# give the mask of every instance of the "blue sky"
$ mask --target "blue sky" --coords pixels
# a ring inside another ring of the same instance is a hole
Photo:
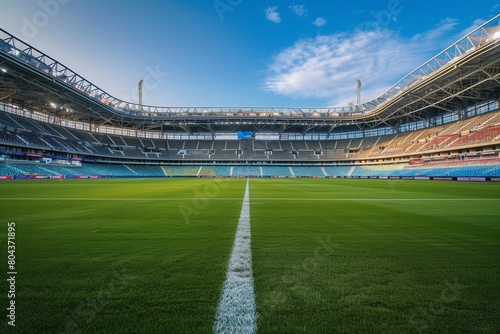
[[[115,97],[137,103],[137,81],[144,79],[144,104],[167,106],[230,106],[309,107],[343,106],[356,99],[356,80],[362,80],[362,102],[378,96],[408,73],[441,51],[476,26],[500,13],[500,0],[441,1],[415,0],[330,1],[270,0],[263,1],[231,0],[2,0],[0,27],[8,31],[61,62]]]

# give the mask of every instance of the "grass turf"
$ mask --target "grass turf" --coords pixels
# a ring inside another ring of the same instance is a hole
[[[497,317],[500,305],[500,189],[498,184],[474,184],[437,182],[365,180],[291,180],[254,180],[251,187],[252,247],[260,333],[497,333],[500,329],[500,322]]]
[[[1,197],[45,198],[45,200],[1,200],[2,221],[16,221],[17,271],[17,333],[210,333],[239,216],[244,188],[244,180],[227,183],[220,180],[84,180],[82,181],[1,183]],[[212,200],[229,195],[237,199],[224,201]],[[105,198],[109,200],[79,200],[92,197]],[[9,330],[2,320],[3,333]],[[2,310],[7,307],[2,297]],[[6,291],[5,281],[1,290]],[[1,268],[7,268],[4,261]]]
[[[500,282],[500,185],[493,183],[466,183],[382,180],[252,179],[250,185],[253,265],[259,328],[259,333],[458,333],[494,333],[500,331]],[[4,249],[8,221],[16,222],[17,279],[16,286],[16,333],[154,333],[210,333],[238,221],[245,184],[245,180],[185,179],[142,180],[57,180],[10,181],[0,183],[0,239]],[[9,288],[3,279],[0,291],[4,296]],[[12,331],[3,318],[2,332]],[[1,268],[6,268],[6,255],[0,258]],[[2,310],[7,308],[6,300],[2,297]]]

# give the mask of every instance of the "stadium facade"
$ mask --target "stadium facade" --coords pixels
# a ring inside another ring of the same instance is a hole
[[[203,107],[162,107],[142,105],[117,99],[54,59],[0,28],[0,176],[5,178],[18,177],[86,177],[245,176],[268,177],[339,177],[456,178],[499,179],[500,172],[500,14],[480,26],[407,75],[376,99],[356,105],[327,108]]]

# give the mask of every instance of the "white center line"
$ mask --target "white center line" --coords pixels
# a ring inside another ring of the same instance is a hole
[[[213,329],[215,334],[227,333],[252,334],[256,332],[257,324],[256,325],[256,309],[252,268],[250,217],[249,190],[249,181],[248,179],[239,221],[228,267],[226,279],[223,288],[216,315],[216,319]]]

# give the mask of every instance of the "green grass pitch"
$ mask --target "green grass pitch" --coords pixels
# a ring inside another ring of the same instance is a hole
[[[258,317],[258,333],[500,333],[500,184],[420,181],[321,179],[250,179],[250,190],[253,269]],[[0,283],[1,333],[211,333],[237,225],[246,183],[245,179],[111,179],[107,180],[53,180],[7,181],[0,183],[0,266],[3,278]],[[7,238],[9,222],[15,222],[16,270],[15,300],[16,328],[8,326]]]

